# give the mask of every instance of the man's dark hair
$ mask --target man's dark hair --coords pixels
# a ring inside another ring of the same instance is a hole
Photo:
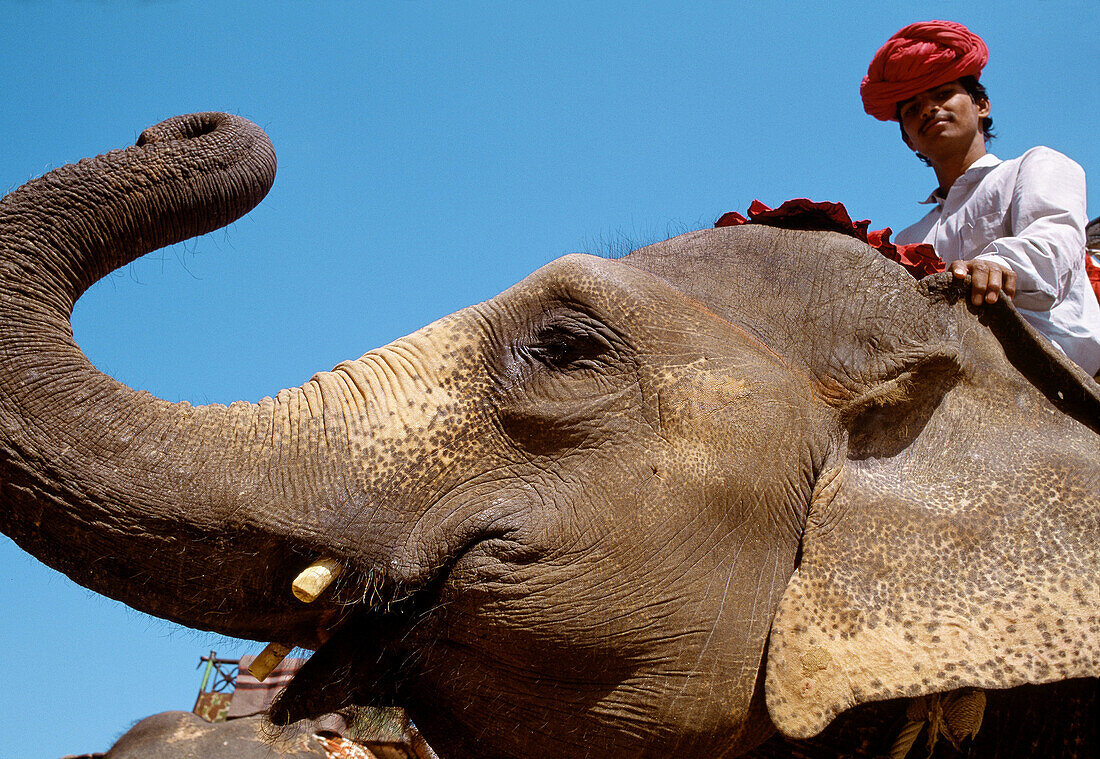
[[[975,104],[989,101],[987,90],[974,76],[964,76],[957,80],[967,93]],[[992,117],[982,117],[981,124],[984,139],[987,143],[996,137],[993,128],[993,122]],[[900,102],[896,107],[896,116],[903,140],[908,145],[909,141],[901,121]],[[923,155],[916,153],[917,157],[927,166],[931,166],[931,162]]]

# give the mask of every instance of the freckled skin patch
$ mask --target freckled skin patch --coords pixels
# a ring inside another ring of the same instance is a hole
[[[801,658],[801,673],[803,677],[809,679],[813,677],[823,670],[827,669],[832,657],[826,649],[819,646],[809,648]]]

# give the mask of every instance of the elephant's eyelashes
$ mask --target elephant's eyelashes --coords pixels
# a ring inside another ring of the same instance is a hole
[[[597,368],[599,364],[598,359],[614,349],[612,343],[593,326],[573,321],[563,324],[552,324],[540,328],[531,344],[527,346],[524,352],[530,357],[548,367],[559,370],[577,368]]]

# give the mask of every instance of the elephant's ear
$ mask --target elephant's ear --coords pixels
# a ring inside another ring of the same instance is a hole
[[[859,703],[970,687],[1001,688],[1100,674],[1100,438],[1092,426],[1056,408],[1068,391],[1054,390],[1052,399],[1009,367],[993,335],[962,313],[955,358],[942,350],[915,351],[891,377],[878,377],[843,415],[848,439],[816,487],[804,533],[801,560],[782,597],[770,636],[766,676],[767,705],[774,723],[786,735],[800,739],[816,735],[839,713]]]

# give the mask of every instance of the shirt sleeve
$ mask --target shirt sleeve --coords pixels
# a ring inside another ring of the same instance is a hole
[[[1037,311],[1049,309],[1068,294],[1074,267],[1081,266],[1085,237],[1086,211],[1085,173],[1078,164],[1055,150],[1039,147],[1024,153],[1013,190],[1008,218],[1011,236],[996,239],[975,256],[1008,266],[1017,274],[1017,290],[1014,301],[1019,307]]]

